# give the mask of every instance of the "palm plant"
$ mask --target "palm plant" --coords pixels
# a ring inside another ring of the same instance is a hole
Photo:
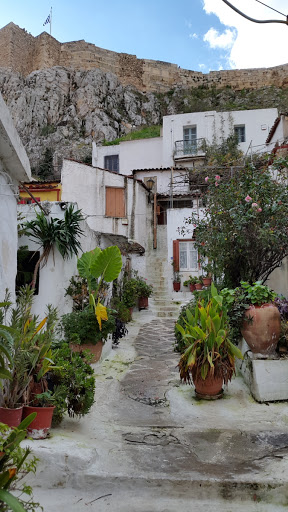
[[[79,238],[83,231],[80,227],[80,222],[84,219],[80,210],[74,211],[73,205],[70,205],[65,212],[64,219],[54,218],[49,218],[42,212],[36,214],[36,219],[26,223],[25,228],[25,232],[28,237],[41,245],[42,253],[35,266],[31,287],[35,288],[38,271],[41,264],[43,261],[43,266],[47,263],[51,250],[54,258],[54,247],[57,248],[63,259],[71,258],[75,254],[76,256],[81,248]]]

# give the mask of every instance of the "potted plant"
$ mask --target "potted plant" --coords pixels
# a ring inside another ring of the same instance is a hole
[[[29,425],[36,415],[35,413],[22,421],[20,425],[12,430],[6,425],[0,425],[0,496],[1,510],[17,512],[34,511],[40,507],[39,503],[35,503],[33,497],[33,491],[31,486],[20,482],[24,476],[31,472],[35,473],[36,469],[37,459],[35,456],[31,456],[31,451],[29,447],[23,447],[20,445],[27,435],[26,430]]]
[[[21,420],[23,404],[29,402],[29,397],[33,391],[35,385],[39,383],[52,364],[51,357],[51,343],[52,339],[51,334],[55,321],[55,311],[49,307],[47,315],[40,323],[37,317],[31,315],[31,310],[34,292],[27,286],[20,289],[18,295],[16,308],[12,309],[10,325],[6,326],[2,325],[0,329],[0,344],[9,341],[10,353],[10,359],[6,357],[6,376],[1,379],[0,394],[0,420],[11,426],[17,426]],[[13,417],[16,412],[17,418]]]
[[[138,297],[138,286],[137,279],[133,277],[134,278],[128,278],[130,277],[126,274],[125,273],[123,281],[122,294],[122,300],[124,305],[129,309],[130,313],[130,319],[132,318],[132,314],[133,310],[137,303]]]
[[[33,439],[45,439],[49,434],[52,422],[52,419],[55,407],[53,394],[48,389],[42,393],[34,395],[32,400],[29,405],[24,405],[22,418],[24,419],[33,413],[36,413],[36,416],[27,428],[27,434]]]
[[[269,355],[275,352],[280,337],[281,329],[281,320],[280,313],[277,307],[273,302],[276,297],[276,293],[267,286],[263,285],[261,281],[255,281],[252,285],[247,282],[241,281],[241,287],[244,292],[247,301],[250,305],[244,314],[244,318],[241,329],[241,333],[246,342],[253,353],[259,353],[263,355]]]
[[[88,306],[81,311],[73,311],[64,315],[61,317],[60,326],[65,341],[70,344],[70,347],[73,351],[78,352],[89,351],[92,355],[91,363],[97,362],[101,357],[103,346],[105,343],[109,334],[112,334],[115,328],[115,319],[112,311],[107,307],[107,320],[103,322],[101,331],[94,311]]]
[[[202,271],[206,274],[202,276],[202,280],[203,286],[205,286],[206,287],[211,285],[212,279],[213,268],[211,264],[212,263],[207,263],[203,265],[202,266]]]
[[[196,288],[195,287],[196,281],[197,283],[197,278],[190,275],[188,280],[184,281],[183,284],[185,286],[189,286],[189,288],[191,292],[195,291]]]
[[[173,290],[177,292],[180,290],[181,286],[181,277],[182,277],[179,272],[176,268],[175,262],[173,259],[172,263],[173,271]]]
[[[187,347],[180,359],[179,364],[180,377],[183,382],[190,383],[193,381],[195,388],[196,396],[199,398],[212,399],[221,397],[223,393],[222,389],[223,381],[226,385],[230,381],[235,371],[235,357],[243,358],[241,352],[237,347],[233,345],[228,336],[229,328],[227,312],[223,304],[223,297],[218,294],[216,287],[212,283],[211,290],[211,297],[206,304],[204,299],[200,300],[193,314],[189,309],[186,310],[185,327],[177,323],[176,328],[180,333]]]
[[[147,279],[140,277],[137,276],[137,287],[138,301],[138,305],[139,311],[148,307],[148,299],[151,295],[153,292],[153,286],[147,283]]]
[[[198,290],[202,290],[203,286],[203,280],[201,275],[200,277],[196,279],[195,285],[195,289]]]

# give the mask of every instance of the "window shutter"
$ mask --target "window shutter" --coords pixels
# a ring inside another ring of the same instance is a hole
[[[125,192],[124,188],[120,188],[106,187],[106,216],[113,217],[125,217]]]
[[[179,241],[177,240],[173,240],[173,255],[174,269],[175,271],[179,271]]]

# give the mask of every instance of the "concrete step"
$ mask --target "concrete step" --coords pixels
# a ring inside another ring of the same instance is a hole
[[[101,512],[145,512],[149,511],[158,512],[174,512],[180,509],[194,512],[287,512],[287,506],[279,504],[258,502],[247,497],[237,498],[233,500],[220,497],[216,498],[207,495],[200,500],[190,495],[188,482],[186,488],[181,490],[181,494],[172,488],[164,495],[161,490],[163,482],[159,483],[159,488],[152,491],[151,488],[146,489],[142,485],[140,490],[137,485],[133,491],[130,486],[126,489],[121,488],[112,485],[108,486],[102,483],[101,488],[96,487],[94,491],[77,490],[70,488],[47,490],[36,488],[34,490],[34,495],[37,501],[44,507],[45,512],[62,512],[67,509],[70,512],[86,512],[90,510]]]

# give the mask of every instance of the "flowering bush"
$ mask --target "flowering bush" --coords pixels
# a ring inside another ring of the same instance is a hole
[[[237,287],[241,280],[250,282],[261,281],[265,282],[272,271],[280,265],[284,257],[288,255],[288,230],[287,225],[288,205],[287,172],[288,162],[282,160],[278,165],[276,160],[273,165],[276,170],[273,174],[266,167],[259,169],[249,167],[237,172],[234,170],[232,177],[227,172],[219,180],[219,175],[206,176],[205,181],[208,185],[207,198],[207,205],[204,209],[204,217],[200,218],[194,213],[186,221],[185,226],[179,230],[183,233],[191,232],[190,225],[196,236],[196,244],[201,262],[208,258],[213,266],[213,274],[217,279],[224,277],[224,284],[231,288]]]

